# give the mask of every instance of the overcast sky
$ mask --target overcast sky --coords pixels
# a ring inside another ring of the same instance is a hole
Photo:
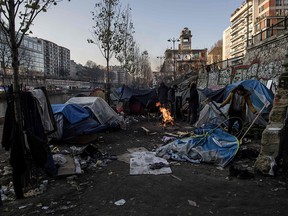
[[[153,71],[159,66],[160,60],[156,56],[163,56],[166,49],[172,47],[172,43],[167,41],[170,38],[178,38],[183,27],[188,27],[192,33],[192,49],[200,49],[209,48],[222,37],[223,32],[230,24],[230,16],[237,7],[241,6],[243,0],[147,0],[119,0],[124,7],[129,4],[132,10],[132,18],[135,28],[135,41],[139,44],[141,51],[148,50]],[[85,65],[89,59],[101,65],[106,65],[105,59],[101,54],[96,45],[86,43],[87,39],[91,37],[91,31],[93,24],[91,12],[94,10],[94,5],[100,0],[72,0],[69,2],[65,0],[50,8],[47,13],[39,14],[30,30],[34,31],[32,36],[42,38],[53,42],[60,46],[70,49],[71,55],[71,59],[78,63]],[[118,64],[118,61],[112,61],[111,64]]]

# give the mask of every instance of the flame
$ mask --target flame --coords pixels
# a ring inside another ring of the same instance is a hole
[[[163,120],[162,118],[163,122],[163,126],[166,127],[166,126],[169,122],[173,127],[174,123],[174,119],[171,115],[170,111],[164,107],[162,106],[161,105],[159,101],[158,103],[157,101],[156,106],[160,108],[159,109],[162,114]]]

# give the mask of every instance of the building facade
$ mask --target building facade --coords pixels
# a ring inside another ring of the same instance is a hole
[[[31,85],[39,83],[43,83],[44,69],[44,62],[43,45],[42,41],[37,38],[33,38],[28,36],[24,36],[23,40],[19,48],[19,79],[20,83],[28,85],[28,83]],[[1,80],[1,84],[11,84],[13,81],[12,73],[13,74],[12,66],[11,51],[6,40],[6,37],[2,31],[0,34],[0,62],[1,68],[0,72]]]
[[[43,43],[44,51],[44,72],[47,77],[62,77],[64,78],[69,76],[70,72],[70,50],[66,48],[59,46],[56,44],[50,41],[42,39]]]
[[[222,39],[223,37],[222,53],[222,59],[223,61],[227,59],[230,59],[231,57],[231,48],[230,50],[231,44],[231,28],[230,26],[225,30],[224,30]]]
[[[281,25],[277,26],[277,23],[281,22],[285,17],[286,16],[288,16],[288,0],[254,0],[254,34],[258,34],[262,31],[264,31],[261,35],[262,39],[264,39],[272,35],[278,34],[282,29],[283,29]],[[266,30],[272,27],[272,26],[276,26],[270,31],[266,31],[264,30]]]
[[[230,57],[232,58],[243,57],[245,54],[249,39],[252,37],[253,31],[253,0],[246,0],[242,5],[233,12],[230,18],[230,24],[231,22],[230,29],[231,27],[230,36]]]
[[[165,58],[163,66],[163,75],[162,80],[167,82],[171,82],[175,79],[177,79],[186,74],[193,72],[198,73],[201,69],[205,67],[207,60],[207,49],[192,49],[192,36],[191,31],[186,26],[180,33],[179,39],[173,39],[173,48],[165,50]],[[178,49],[175,49],[174,43],[179,42]]]
[[[242,5],[235,10],[232,14],[230,18],[230,25],[223,33],[223,60],[229,59],[233,59],[232,64],[233,65],[241,63],[241,59],[242,59],[246,52],[246,48],[251,45],[272,36],[277,34],[281,34],[287,27],[287,21],[288,20],[284,21],[285,17],[287,18],[288,14],[288,0],[245,0]]]

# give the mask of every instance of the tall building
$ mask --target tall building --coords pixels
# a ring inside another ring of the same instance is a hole
[[[70,63],[71,63],[70,58],[70,50],[64,47],[60,46],[59,47],[59,70],[60,74],[63,74],[65,76],[69,76],[70,74],[70,69],[71,71],[70,66],[71,68]]]
[[[44,69],[45,75],[52,77],[65,77],[69,76],[70,72],[70,50],[66,48],[59,46],[56,44],[50,41],[42,39],[43,40],[44,52]]]
[[[232,14],[230,18],[230,25],[223,33],[223,60],[229,59],[233,59],[232,64],[237,62],[238,59],[241,59],[241,56],[245,55],[247,46],[251,45],[252,39],[254,43],[265,39],[270,36],[282,33],[284,27],[284,23],[279,24],[279,22],[283,21],[286,15],[288,17],[288,0],[245,0],[240,7],[237,8]]]
[[[246,52],[246,48],[248,44],[249,39],[252,37],[253,31],[253,0],[246,0],[242,5],[233,12],[230,18],[230,26],[231,30],[230,35],[230,57],[233,58],[242,57]]]
[[[58,74],[59,57],[58,50],[58,45],[52,42],[45,40],[43,40],[44,54],[44,72],[48,77],[51,76],[57,76]]]
[[[22,44],[20,47],[19,55],[20,67],[23,70],[31,71],[32,73],[39,74],[43,74],[44,72],[44,62],[43,45],[42,41],[37,38],[33,38],[31,37],[25,36]]]
[[[43,84],[44,70],[44,63],[43,46],[42,41],[36,38],[32,38],[25,35],[20,46],[18,50],[19,56],[18,54],[19,66],[19,72],[18,81],[27,87],[30,86],[34,86],[38,85]],[[0,76],[1,80],[0,81],[1,85],[5,85],[13,83],[13,72],[12,63],[11,50],[8,44],[7,39],[3,31],[0,31]]]
[[[286,17],[284,16],[288,16],[288,0],[254,0],[254,33],[256,34],[272,26],[281,21]],[[267,31],[268,34],[277,34],[277,32],[280,28],[279,27],[275,27],[274,29],[273,27],[273,32],[271,31]],[[264,38],[267,36],[263,33],[262,38]]]
[[[223,40],[222,59],[223,61],[227,59],[231,58],[231,48],[230,50],[231,44],[231,27],[228,27],[225,31],[224,29],[223,36]]]

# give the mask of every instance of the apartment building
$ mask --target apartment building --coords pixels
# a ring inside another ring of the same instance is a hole
[[[59,46],[56,44],[50,41],[42,39],[43,40],[44,54],[44,73],[49,77],[67,77],[70,73],[70,50],[66,48]]]
[[[285,16],[288,16],[288,0],[245,0],[240,7],[235,10],[232,14],[230,18],[230,25],[223,33],[223,60],[230,59],[235,59],[234,63],[237,62],[237,58],[241,60],[241,56],[245,55],[246,49],[247,46],[265,39],[273,35],[281,33],[284,29],[285,22],[279,23],[284,20]]]
[[[19,50],[19,54],[20,68],[24,71],[30,71],[32,72],[31,76],[34,72],[36,74],[38,73],[43,74],[44,70],[44,60],[43,49],[43,45],[42,41],[37,38],[27,37],[29,36],[24,36],[24,38]]]
[[[50,41],[35,37],[31,37],[27,35],[25,35],[21,44],[19,48],[19,74],[26,79],[43,79],[44,76],[53,77],[65,77],[69,76],[70,72],[71,65],[70,58],[70,50],[64,47],[59,46],[56,44]],[[0,61],[1,69],[0,74],[4,75],[11,78],[12,72],[12,66],[11,52],[6,39],[4,32],[0,30]]]
[[[256,34],[271,27],[276,24],[283,20],[287,15],[288,17],[288,0],[254,0],[254,34]],[[280,24],[279,26],[275,26],[272,31],[266,31],[266,35],[263,32],[262,39],[270,36],[273,34],[277,34],[277,31],[281,31],[282,27]]]
[[[223,37],[222,53],[222,60],[225,60],[231,58],[230,48],[231,46],[231,27],[229,27],[225,30],[224,30],[222,39]]]
[[[231,30],[230,35],[230,57],[233,58],[241,57],[245,54],[247,45],[253,33],[253,0],[246,0],[242,5],[233,12],[230,18],[230,26]]]
[[[60,46],[59,47],[59,70],[60,74],[66,77],[70,75],[71,68],[70,64],[71,66],[70,55],[70,50],[64,47]]]
[[[19,70],[20,74],[24,74],[27,75],[28,71],[30,75],[44,74],[44,64],[43,45],[42,41],[37,38],[33,38],[25,35],[19,49]],[[12,75],[12,69],[11,64],[12,66],[11,52],[6,40],[6,38],[3,32],[0,32],[0,55],[1,63],[0,61],[1,67],[1,74],[10,75]]]

